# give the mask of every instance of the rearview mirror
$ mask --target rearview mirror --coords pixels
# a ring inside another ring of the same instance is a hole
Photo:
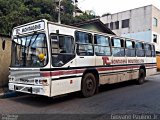
[[[5,47],[5,43],[6,45],[5,40],[3,40],[2,43],[2,48],[4,51]]]

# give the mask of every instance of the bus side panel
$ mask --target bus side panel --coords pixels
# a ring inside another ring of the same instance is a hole
[[[146,76],[154,75],[157,71],[157,68],[146,68]]]
[[[132,80],[137,79],[138,79],[139,75],[139,70],[133,70],[131,74],[131,78]]]
[[[118,79],[117,80],[117,75],[111,75],[107,74],[109,75],[100,75],[100,81],[99,79],[100,84],[103,84],[101,85],[105,84],[109,84],[116,83]]]
[[[52,80],[51,96],[54,97],[52,96],[60,95],[73,92],[78,91],[80,91],[81,87],[81,77],[77,78],[72,78],[64,79],[56,80]]]
[[[155,74],[157,72],[156,59],[155,57],[146,57],[146,65],[145,63],[146,71],[146,76],[149,76]],[[154,63],[155,63],[155,64],[154,65]]]

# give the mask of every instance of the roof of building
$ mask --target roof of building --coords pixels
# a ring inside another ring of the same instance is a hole
[[[76,6],[75,8],[76,12],[83,13],[83,12],[80,8]]]
[[[106,25],[101,22],[99,18],[95,18],[97,19],[93,19],[85,21],[79,23],[73,24],[73,26],[80,27],[87,25],[94,24],[98,25],[102,30],[104,34],[105,33],[115,35],[116,35],[113,31],[106,27]]]
[[[111,15],[123,13],[125,12],[134,10],[147,7],[150,7],[148,6],[153,7],[159,10],[157,7],[151,4],[149,5],[143,6],[130,9],[118,12],[114,13],[107,14],[102,16],[102,17],[111,16],[109,15],[113,16]]]

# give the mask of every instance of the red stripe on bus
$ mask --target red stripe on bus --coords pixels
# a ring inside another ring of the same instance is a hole
[[[43,73],[42,71],[41,76],[45,77],[49,77],[51,72],[51,76],[56,76],[65,75],[69,75],[74,74],[83,73],[85,71],[83,70],[70,70],[68,71],[59,71],[49,72],[45,72]]]
[[[50,72],[42,72],[39,74],[43,77],[50,77],[51,76]]]
[[[49,72],[45,72],[43,73],[42,71],[41,76],[45,77],[54,76],[69,75],[82,73],[86,70],[84,69],[80,70],[82,69],[78,69],[76,70],[72,70],[66,71],[68,70],[59,71]],[[140,65],[138,66],[139,65],[135,66],[121,66],[109,67],[103,68],[105,67],[99,68],[97,68],[97,71],[105,71],[118,70],[122,70],[134,68],[138,68],[139,70]],[[156,66],[154,65],[149,65],[147,66],[146,64],[147,68],[148,66]]]
[[[112,70],[112,67],[109,67],[105,68],[97,68],[98,71],[103,71]]]
[[[84,69],[80,70],[82,69],[77,69],[79,70],[75,70],[63,71],[59,71],[49,72],[45,72],[43,73],[42,71],[41,75],[44,77],[49,77],[51,72],[51,76],[55,76],[66,75],[77,74],[82,73],[86,70]],[[116,70],[123,69],[127,69],[127,67],[115,67],[114,69],[111,67],[107,67],[105,68],[97,68],[98,71],[103,71]]]

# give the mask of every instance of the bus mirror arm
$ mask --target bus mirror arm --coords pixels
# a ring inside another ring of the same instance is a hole
[[[69,62],[72,64],[73,62],[74,61]],[[70,65],[67,67],[70,68]]]

